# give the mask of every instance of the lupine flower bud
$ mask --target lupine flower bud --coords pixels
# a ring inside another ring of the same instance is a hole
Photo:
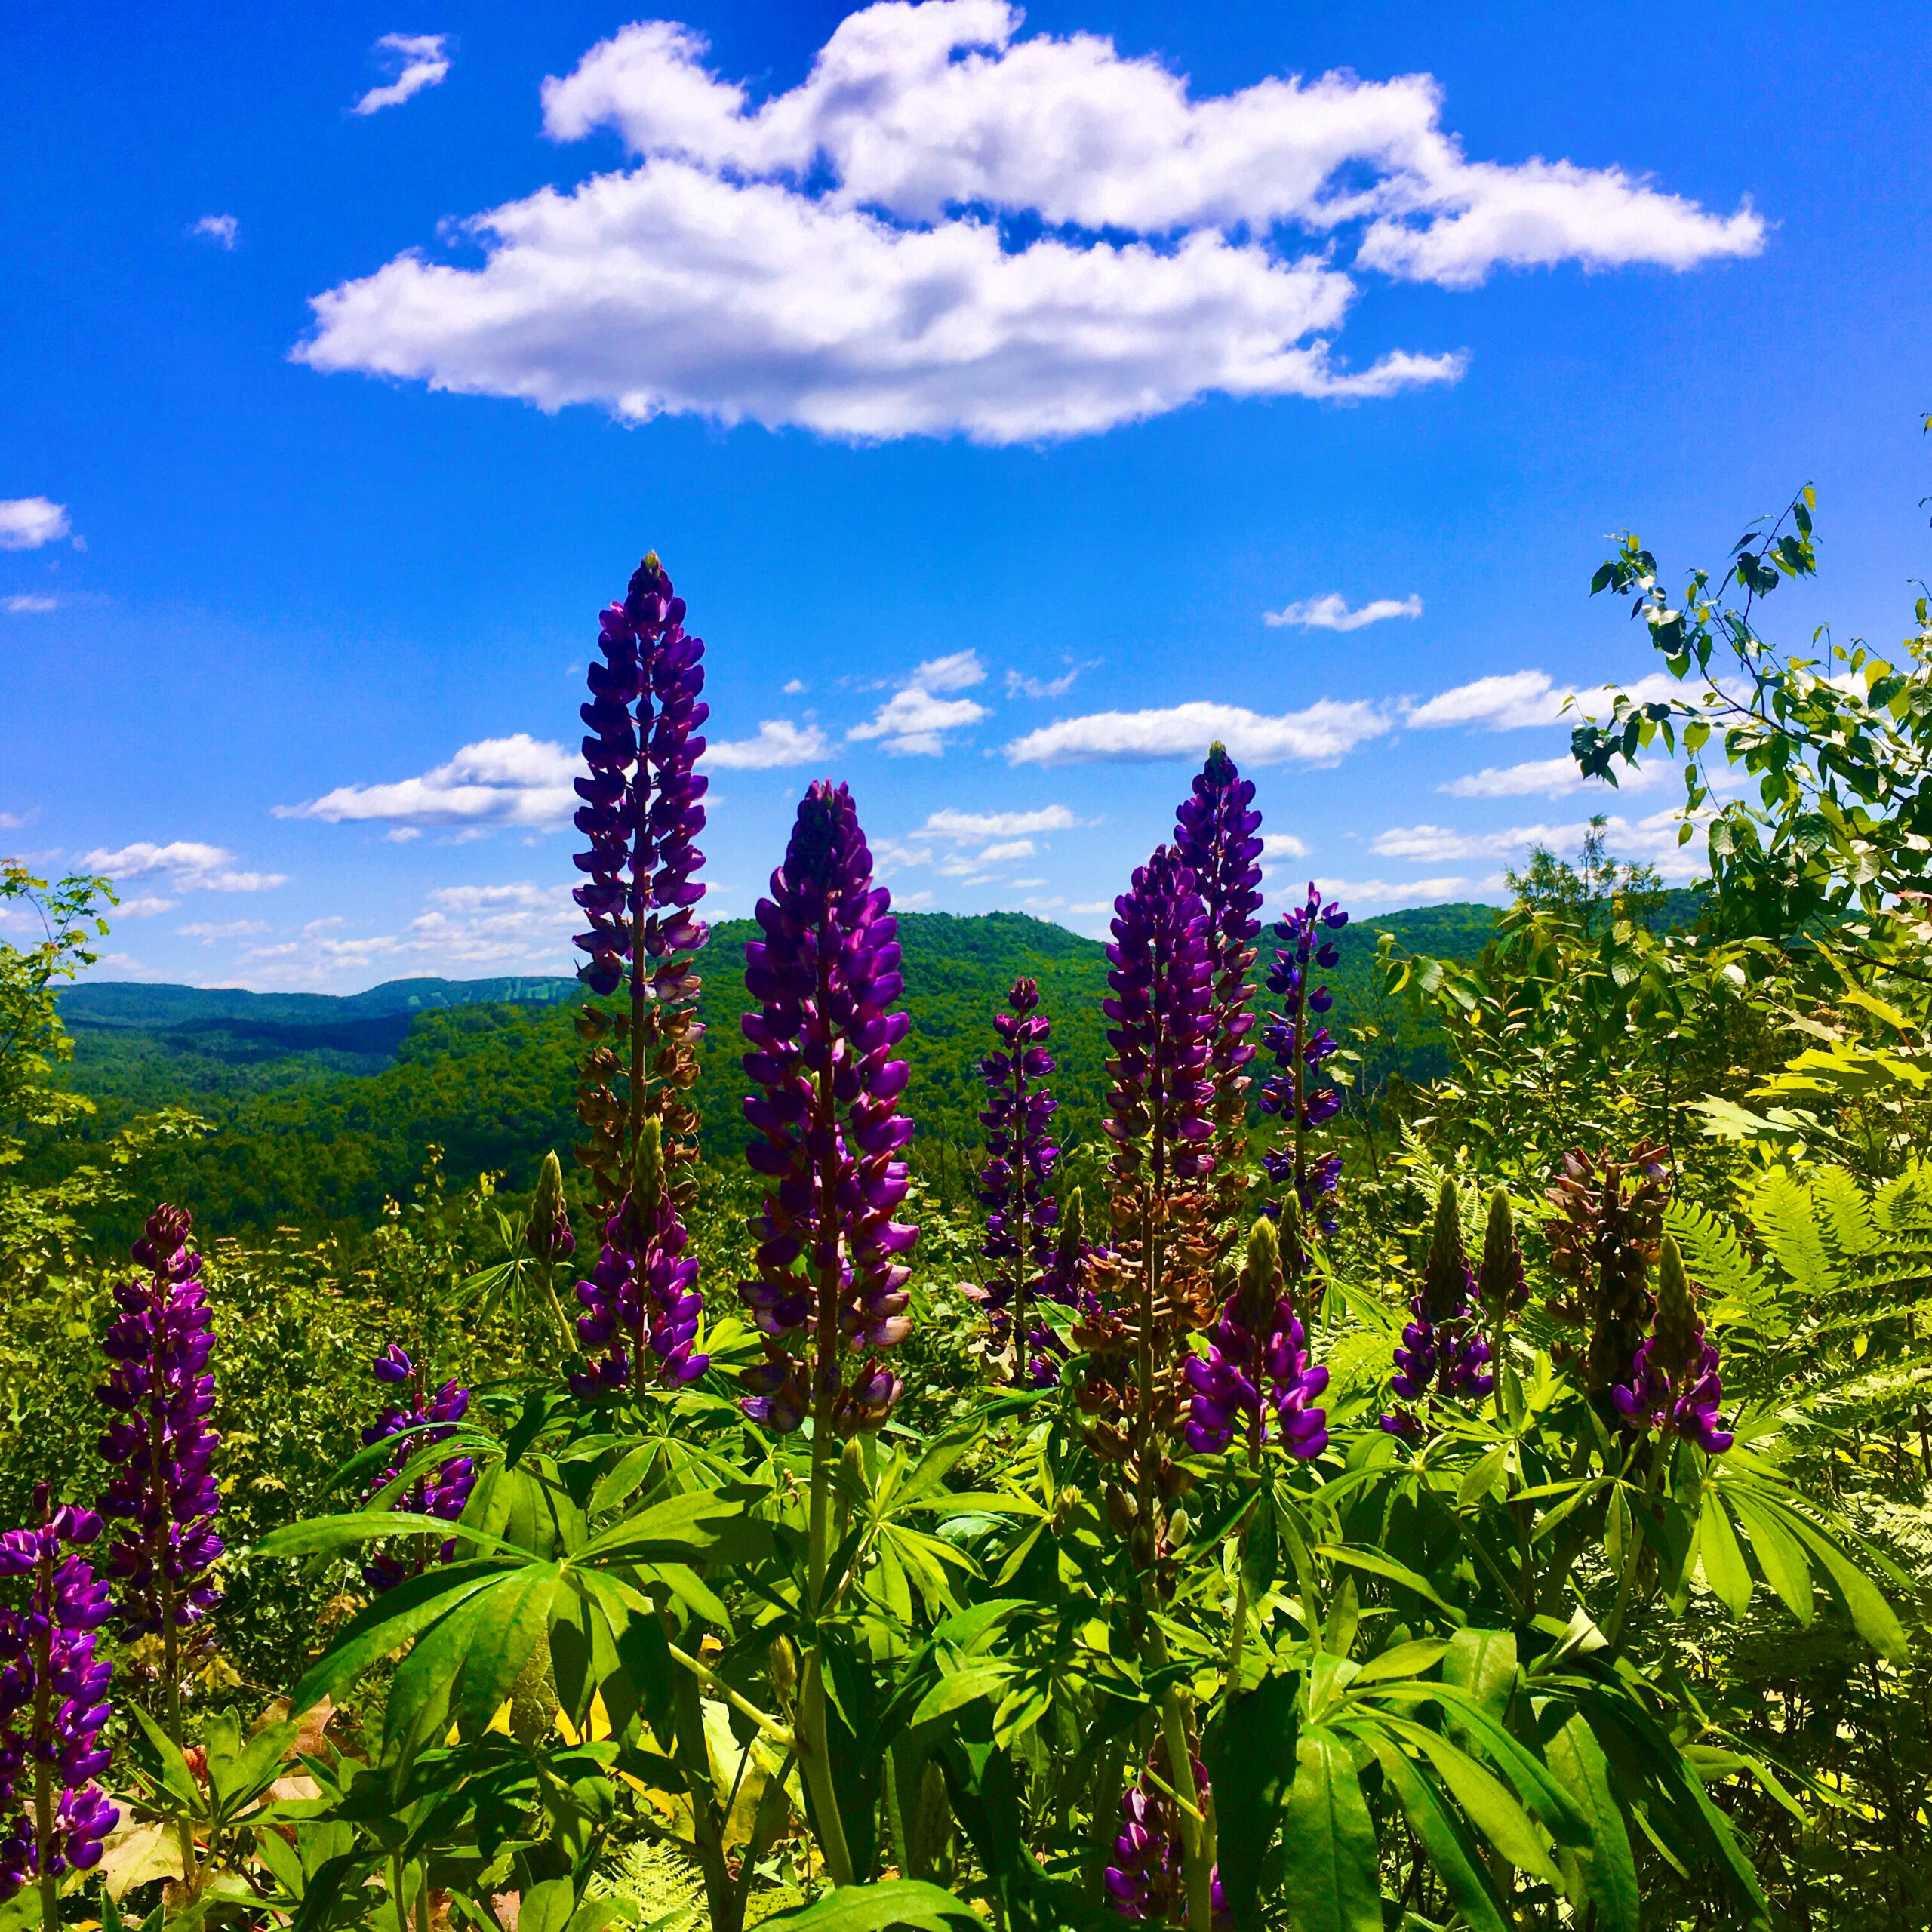
[[[1635,1352],[1629,1382],[1613,1389],[1614,1405],[1630,1428],[1684,1437],[1713,1456],[1731,1447],[1734,1435],[1718,1427],[1722,1388],[1718,1351],[1706,1339],[1677,1243],[1666,1234],[1662,1242],[1657,1308],[1651,1334]]]
[[[386,1404],[377,1421],[361,1432],[365,1446],[397,1438],[394,1462],[375,1478],[367,1492],[371,1497],[387,1487],[421,1450],[448,1440],[467,1411],[470,1395],[451,1377],[431,1394],[426,1374],[399,1345],[392,1343],[371,1366],[376,1380],[402,1393]],[[474,1463],[466,1456],[447,1459],[395,1496],[389,1506],[394,1512],[433,1516],[452,1523],[460,1520],[475,1484]],[[366,1586],[379,1594],[423,1570],[420,1559],[411,1564],[395,1553],[380,1550],[371,1556],[362,1572]],[[456,1552],[454,1537],[440,1545],[437,1560],[447,1563]]]
[[[192,1217],[186,1209],[159,1207],[131,1252],[140,1274],[113,1291],[119,1312],[102,1344],[112,1367],[97,1395],[115,1415],[100,1444],[100,1453],[115,1467],[101,1500],[100,1515],[124,1522],[107,1555],[123,1632],[128,1636],[179,1631],[198,1623],[220,1599],[208,1573],[224,1547],[213,1525],[220,1499],[211,1463],[220,1438],[207,1423],[214,1404],[211,1319],[200,1272],[202,1257],[185,1245]]]
[[[587,1354],[604,1349],[604,1357],[569,1378],[571,1390],[586,1401],[612,1395],[632,1384],[634,1364],[643,1364],[639,1379],[675,1388],[698,1380],[709,1367],[709,1356],[694,1351],[703,1307],[696,1257],[688,1253],[689,1236],[663,1184],[661,1131],[654,1116],[641,1121],[629,1192],[606,1228],[606,1240],[589,1278],[577,1283],[577,1297],[585,1311],[577,1320],[577,1335]]]
[[[1301,1208],[1321,1234],[1332,1233],[1337,1225],[1331,1200],[1339,1183],[1342,1161],[1338,1154],[1312,1153],[1308,1137],[1331,1120],[1341,1108],[1341,1093],[1321,1072],[1340,1048],[1321,1021],[1333,1004],[1329,989],[1315,982],[1315,971],[1331,969],[1339,963],[1340,951],[1327,934],[1345,927],[1349,915],[1331,901],[1325,903],[1312,882],[1305,901],[1273,929],[1281,945],[1266,976],[1266,987],[1283,1001],[1282,1011],[1268,1017],[1262,1043],[1275,1057],[1278,1069],[1265,1082],[1258,1102],[1262,1111],[1281,1121],[1288,1143],[1265,1152],[1262,1164],[1272,1181],[1292,1186]]]
[[[97,1632],[112,1615],[109,1587],[76,1552],[97,1540],[103,1528],[100,1515],[69,1506],[52,1508],[44,1484],[34,1493],[39,1527],[0,1534],[0,1578],[28,1578],[25,1610],[0,1606],[0,1903],[44,1872],[57,1878],[99,1863],[103,1839],[120,1818],[96,1783],[111,1764],[112,1753],[101,1742],[113,1666],[96,1657]],[[57,1794],[48,1832],[41,1834],[32,1785],[42,1778]]]
[[[1475,1283],[1462,1244],[1457,1198],[1454,1182],[1445,1179],[1438,1197],[1421,1291],[1411,1300],[1412,1318],[1395,1353],[1394,1392],[1401,1401],[1481,1398],[1494,1388],[1489,1349],[1477,1318]],[[1414,1440],[1419,1432],[1416,1417],[1400,1412],[1380,1419],[1386,1432]]]
[[[574,1251],[574,1239],[564,1196],[562,1174],[559,1158],[553,1151],[546,1153],[541,1166],[525,1235],[526,1249],[540,1260],[553,1263],[568,1259]]]
[[[1294,1312],[1282,1271],[1278,1232],[1265,1214],[1251,1229],[1245,1261],[1236,1286],[1211,1334],[1205,1356],[1189,1356],[1183,1371],[1192,1395],[1186,1440],[1197,1452],[1213,1453],[1226,1447],[1238,1429],[1246,1438],[1254,1460],[1271,1434],[1291,1456],[1312,1460],[1327,1445],[1325,1411],[1311,1405],[1328,1386],[1328,1368],[1309,1365],[1303,1326]]]
[[[981,1252],[992,1264],[986,1283],[968,1292],[987,1310],[991,1349],[996,1358],[1011,1352],[1014,1378],[1039,1388],[1057,1382],[1063,1348],[1032,1305],[1043,1291],[1040,1275],[1051,1257],[1056,1202],[1047,1192],[1059,1150],[1048,1138],[1057,1102],[1044,1084],[1056,1066],[1048,1047],[1051,1023],[1038,1011],[1039,991],[1034,979],[1017,979],[1008,996],[1013,1011],[995,1015],[993,1024],[1004,1051],[984,1057],[980,1068],[989,1091],[988,1106],[979,1117],[986,1130],[987,1158],[980,1171],[980,1202],[989,1212]]]
[[[1519,1312],[1527,1303],[1527,1293],[1523,1260],[1515,1235],[1507,1190],[1499,1187],[1492,1193],[1486,1225],[1483,1252],[1477,1278],[1476,1297],[1486,1311],[1499,1318]]]
[[[767,1182],[762,1214],[752,1223],[758,1278],[740,1283],[741,1297],[764,1339],[767,1361],[743,1374],[746,1414],[780,1433],[793,1429],[814,1410],[844,1435],[881,1425],[901,1386],[886,1359],[911,1330],[906,1263],[918,1230],[891,1218],[909,1190],[909,1172],[900,1155],[914,1128],[895,1105],[910,1075],[907,1063],[891,1056],[910,1029],[909,1017],[894,1009],[904,986],[888,891],[872,884],[872,861],[848,788],[816,781],[801,800],[784,860],[755,912],[764,937],[746,946],[746,983],[758,1006],[743,1017],[746,1072],[760,1091],[743,1101],[745,1118],[761,1137],[746,1148],[747,1161]]]

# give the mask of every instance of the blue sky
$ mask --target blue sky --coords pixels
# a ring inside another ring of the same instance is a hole
[[[1679,574],[1809,478],[1819,488],[1823,575],[1773,613],[1789,634],[1900,635],[1924,554],[1927,150],[1915,135],[1932,57],[1911,9],[1850,7],[1805,23],[1743,8],[1054,5],[845,8],[789,2],[674,9],[264,8],[15,7],[0,88],[0,354],[9,379],[0,432],[0,844],[48,866],[111,864],[124,894],[109,974],[344,992],[394,977],[568,970],[569,768],[595,616],[648,546],[661,552],[709,647],[712,912],[748,912],[809,777],[845,777],[901,901],[963,912],[1018,906],[1095,933],[1128,870],[1163,836],[1208,735],[1226,734],[1260,787],[1276,892],[1319,877],[1360,911],[1485,895],[1534,833],[1564,843],[1593,809],[1615,811],[1626,851],[1674,856],[1673,780],[1601,800],[1566,780],[1562,694],[1651,670],[1636,630],[1586,589],[1611,530],[1634,525]]]

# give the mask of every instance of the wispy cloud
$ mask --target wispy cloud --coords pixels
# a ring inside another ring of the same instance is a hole
[[[390,70],[394,76],[389,82],[370,89],[355,104],[350,112],[361,117],[404,103],[425,89],[440,83],[450,71],[447,35],[392,33],[380,36],[373,48],[379,65]]]
[[[1004,749],[1009,763],[1054,766],[1088,761],[1137,761],[1200,757],[1218,739],[1241,763],[1264,765],[1290,762],[1331,764],[1364,742],[1389,730],[1389,719],[1377,705],[1324,699],[1301,711],[1272,717],[1235,706],[1205,702],[1131,712],[1112,711],[1059,721],[1013,740]]]
[[[69,535],[70,525],[66,508],[42,495],[0,501],[0,550],[17,551],[33,549]]]
[[[392,782],[340,786],[309,802],[273,808],[278,817],[318,820],[329,823],[390,821],[400,825],[483,828],[500,825],[546,829],[568,821],[577,804],[572,785],[578,763],[562,746],[519,733],[463,746],[450,761],[419,776]]]
[[[1565,755],[1499,768],[1490,768],[1452,780],[1438,788],[1444,794],[1458,798],[1564,797],[1586,789],[1608,795],[1610,789],[1599,781],[1585,779],[1573,758]],[[1670,766],[1653,764],[1619,775],[1619,790],[1626,793],[1647,789],[1671,771]]]
[[[1036,700],[1052,699],[1066,694],[1084,671],[1097,667],[1101,660],[1096,659],[1076,663],[1069,659],[1064,660],[1068,666],[1062,675],[1047,681],[1010,668],[1005,673],[1005,695],[1009,698],[1023,697]]]
[[[1454,899],[1470,891],[1473,881],[1463,876],[1447,876],[1408,881],[1388,881],[1379,878],[1361,880],[1326,878],[1313,881],[1321,892],[1347,909],[1369,905],[1390,906],[1398,909]]]
[[[175,929],[179,936],[198,940],[204,946],[210,946],[222,940],[257,935],[270,930],[263,921],[244,918],[226,921],[189,922]]]
[[[238,869],[235,854],[226,848],[197,841],[177,841],[163,844],[141,841],[113,849],[97,848],[84,854],[78,863],[83,871],[105,875],[118,883],[152,878],[165,879],[169,888],[180,894],[192,891],[252,892],[272,889],[287,883],[287,875]]]
[[[238,221],[232,214],[205,215],[192,224],[187,232],[190,236],[211,240],[226,251],[232,251],[238,238]]]
[[[829,743],[821,728],[809,720],[803,727],[784,719],[761,721],[756,736],[743,740],[709,742],[704,755],[706,763],[724,770],[768,770],[807,764],[824,755]]]
[[[23,593],[8,596],[4,601],[4,608],[11,614],[24,614],[45,613],[57,609],[59,600],[52,595]]]
[[[1077,829],[1084,823],[1065,804],[1057,803],[1034,809],[980,813],[949,808],[931,813],[924,824],[900,838],[875,839],[872,848],[883,876],[910,868],[931,867],[940,876],[967,884],[986,883],[997,875],[997,868],[1035,857],[1046,848],[1041,841],[1047,834]]]
[[[1272,627],[1301,627],[1349,632],[1380,621],[1398,618],[1420,618],[1424,608],[1420,595],[1412,594],[1401,599],[1382,598],[1374,600],[1357,609],[1351,610],[1340,592],[1331,592],[1317,598],[1290,604],[1280,611],[1263,613],[1264,623]]]

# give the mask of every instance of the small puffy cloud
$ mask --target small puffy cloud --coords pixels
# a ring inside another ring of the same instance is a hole
[[[205,946],[222,940],[257,935],[269,930],[266,923],[247,918],[217,921],[192,921],[175,929],[179,936],[197,939]]]
[[[210,239],[225,250],[232,251],[238,237],[238,221],[232,214],[205,215],[191,225],[188,231],[189,236]]]
[[[873,840],[872,847],[882,876],[911,867],[930,867],[941,877],[968,883],[983,883],[995,875],[992,869],[1032,857],[1045,848],[1040,841],[1045,834],[1075,829],[1084,823],[1066,806],[1056,804],[1029,810],[980,813],[949,808],[932,812],[923,825],[900,838]]]
[[[478,832],[497,825],[544,829],[568,822],[577,803],[573,788],[577,763],[562,746],[519,733],[466,746],[446,763],[417,777],[392,782],[340,786],[306,804],[274,808],[278,817],[316,820],[331,823],[389,820],[401,826],[457,827]]]
[[[910,836],[915,838],[943,839],[955,844],[965,844],[1076,829],[1084,823],[1066,805],[1056,804],[1032,810],[976,814],[947,807],[931,814],[923,826]]]
[[[881,740],[884,750],[895,755],[940,755],[949,732],[977,724],[989,715],[985,707],[970,699],[939,697],[916,683],[898,691],[881,706],[871,720],[850,728],[845,734],[848,741]]]
[[[30,614],[48,612],[57,608],[58,599],[51,595],[23,593],[8,596],[4,601],[4,608],[11,614]]]
[[[807,687],[803,681],[795,677],[787,681],[781,688],[782,695],[795,696],[805,692]]]
[[[405,103],[423,90],[441,82],[450,69],[447,35],[389,33],[379,38],[373,50],[379,64],[392,74],[391,82],[368,90],[349,111],[360,117]]]
[[[704,757],[709,764],[725,770],[768,770],[805,764],[823,756],[829,743],[824,732],[814,722],[801,726],[784,719],[761,721],[756,736],[743,740],[708,742]]]
[[[1306,842],[1294,835],[1285,833],[1265,833],[1263,838],[1263,859],[1290,858],[1300,859],[1308,856],[1311,849]]]
[[[122,881],[152,878],[165,880],[168,888],[178,893],[201,891],[251,892],[272,889],[287,883],[287,875],[237,869],[235,854],[224,848],[195,841],[177,841],[162,844],[143,841],[115,849],[97,848],[83,855],[78,863],[83,870]]]
[[[1134,761],[1201,757],[1217,739],[1242,764],[1266,765],[1290,761],[1332,764],[1359,744],[1390,729],[1387,716],[1374,704],[1324,700],[1301,711],[1273,717],[1227,704],[1201,702],[1131,712],[1111,711],[1059,721],[1011,741],[1004,749],[1009,763],[1054,765],[1091,761]]]
[[[1558,723],[1567,694],[1557,691],[1547,673],[1531,669],[1514,673],[1485,677],[1442,692],[1410,712],[1407,722],[1414,728],[1433,728],[1478,724],[1497,731]]]
[[[156,895],[143,895],[122,900],[116,908],[116,916],[124,918],[152,917],[173,909],[179,902],[174,899]]]
[[[1369,849],[1377,856],[1427,863],[1520,855],[1537,844],[1560,851],[1580,844],[1589,827],[1581,822],[1571,824],[1537,824],[1481,833],[1465,833],[1426,823],[1388,829],[1371,841]]]
[[[69,535],[70,525],[66,507],[53,502],[42,495],[0,501],[0,549],[12,551],[33,549]]]
[[[1074,903],[1067,908],[1070,915],[1088,916],[1110,913],[1113,909],[1113,901],[1102,900],[1092,901]]]
[[[909,687],[916,687],[930,693],[942,693],[969,688],[985,681],[986,672],[976,652],[971,649],[921,663],[905,683]]]
[[[1340,593],[1332,592],[1318,598],[1291,603],[1280,611],[1263,613],[1264,623],[1272,627],[1300,627],[1350,632],[1380,621],[1397,618],[1420,618],[1424,608],[1420,597],[1414,594],[1401,599],[1381,598],[1352,611]]]

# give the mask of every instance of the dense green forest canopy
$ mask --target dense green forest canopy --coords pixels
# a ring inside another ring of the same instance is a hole
[[[142,1113],[172,1103],[190,1106],[209,1126],[155,1157],[151,1177],[165,1195],[196,1201],[213,1223],[236,1232],[288,1225],[352,1236],[373,1223],[386,1198],[405,1198],[429,1144],[441,1146],[453,1177],[497,1172],[510,1192],[528,1189],[546,1152],[567,1152],[576,1138],[574,1017],[583,995],[574,980],[557,978],[396,981],[355,995],[279,995],[126,983],[80,984],[61,994],[59,1011],[75,1043],[68,1077],[97,1109],[79,1128],[35,1150],[28,1174],[46,1180]],[[1096,1140],[1103,1101],[1103,944],[1020,913],[902,914],[916,1163],[945,1200],[964,1194],[982,1136],[977,1057],[994,1045],[989,1023],[1015,977],[1035,977],[1054,1030],[1060,1143],[1070,1149]],[[1473,958],[1494,934],[1496,908],[1462,902],[1353,921],[1340,934],[1340,964],[1331,975],[1339,1029],[1375,1029],[1364,1050],[1367,1078],[1432,1077],[1446,1063],[1437,1032],[1378,991],[1374,964],[1383,934],[1414,953]],[[707,1155],[732,1161],[741,1142],[743,955],[752,921],[719,922],[704,953],[698,1105]]]

